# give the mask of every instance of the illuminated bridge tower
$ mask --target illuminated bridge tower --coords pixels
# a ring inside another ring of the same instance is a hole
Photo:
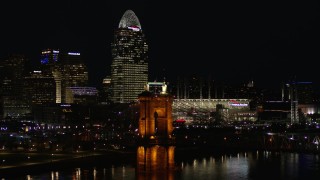
[[[116,103],[128,103],[136,101],[139,94],[144,90],[144,86],[148,81],[148,55],[147,57],[148,48],[145,37],[142,31],[140,23],[134,12],[130,10],[127,10],[122,17],[118,27],[114,34],[114,39],[112,45],[112,56],[113,60],[111,66],[111,100]]]
[[[139,96],[140,109],[139,126],[139,132],[140,138],[148,142],[158,144],[172,142],[173,120],[172,117],[172,104],[173,100],[172,96],[166,93],[166,86],[164,82],[162,86],[162,90],[159,94],[153,93],[148,89],[149,85],[147,86],[146,91],[142,92]]]

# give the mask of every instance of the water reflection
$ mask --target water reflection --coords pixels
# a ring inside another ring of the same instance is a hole
[[[160,146],[157,145],[153,146],[148,146],[150,147],[143,146],[139,146],[137,149],[137,164],[136,169],[137,175],[137,179],[167,179],[169,180],[174,179],[174,171],[175,169],[174,164],[175,166],[174,159],[174,146]]]
[[[244,154],[229,154],[209,155],[205,157],[193,157],[187,158],[193,154],[191,153],[184,153],[185,155],[176,160],[176,163],[181,164],[181,171],[175,173],[175,178],[178,179],[196,179],[194,178],[201,179],[247,179],[249,170],[249,161]],[[206,156],[203,153],[202,156]],[[200,154],[202,152],[198,152]]]
[[[54,169],[47,172],[30,172],[23,175],[12,177],[0,177],[0,179],[49,179],[53,180],[64,179],[71,179],[75,180],[86,179],[94,179],[98,180],[103,179],[136,179],[143,180],[150,179],[154,180],[161,179],[166,179],[170,180],[177,179],[232,179],[305,179],[311,180],[320,178],[320,154],[305,154],[278,152],[261,151],[249,152],[216,152],[210,148],[205,151],[196,149],[182,149],[171,146],[159,146],[141,146],[136,149],[136,153],[132,154],[131,158],[124,158],[120,155],[115,158],[108,156],[98,157],[95,162],[89,165],[85,162],[81,164],[75,164],[68,168]],[[120,162],[120,157],[125,160]]]

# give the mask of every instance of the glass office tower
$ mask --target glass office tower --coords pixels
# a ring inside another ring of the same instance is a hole
[[[143,91],[145,86],[148,81],[148,46],[146,42],[145,36],[142,31],[140,23],[137,17],[133,11],[127,10],[122,17],[118,27],[115,31],[114,35],[114,39],[112,43],[112,53],[113,61],[111,65],[111,100],[116,103],[126,103],[133,102],[138,100],[138,95]]]

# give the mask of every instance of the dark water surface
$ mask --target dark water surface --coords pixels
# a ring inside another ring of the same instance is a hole
[[[184,179],[188,180],[217,179],[221,180],[228,179],[232,180],[243,179],[305,179],[307,180],[320,179],[320,154],[309,154],[282,152],[259,151],[249,152],[241,151],[243,152],[231,151],[227,152],[215,151],[209,149],[205,150],[191,149],[178,149],[172,146],[167,147],[159,146],[152,146],[150,147],[141,147],[137,148],[137,153],[133,153],[132,157],[120,158],[112,158],[105,156],[98,157],[93,161],[88,162],[76,163],[67,166],[59,165],[53,167],[49,170],[33,170],[29,172],[27,170],[22,173],[12,174],[4,176],[0,174],[0,178],[5,179],[29,179],[36,180],[48,179],[57,180],[72,179],[76,180],[85,179],[94,179],[96,180],[105,179]]]

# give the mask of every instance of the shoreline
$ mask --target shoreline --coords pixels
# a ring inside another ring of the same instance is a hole
[[[17,176],[26,175],[31,172],[52,171],[61,170],[66,169],[73,168],[75,164],[79,165],[80,167],[84,167],[96,164],[110,165],[114,163],[121,163],[129,160],[135,160],[136,155],[135,152],[111,151],[107,151],[105,152],[98,152],[94,153],[90,152],[81,154],[82,155],[77,155],[72,157],[72,154],[67,153],[62,155],[66,155],[64,156],[70,155],[70,157],[61,158],[52,160],[48,159],[36,162],[28,163],[17,162],[18,165],[14,166],[4,166],[0,165],[0,178],[5,178]],[[11,155],[19,155],[24,153],[11,153]]]
[[[94,166],[110,166],[114,164],[120,165],[123,164],[132,164],[134,167],[136,164],[136,151],[132,150],[128,151],[124,151],[108,150],[110,151],[88,152],[84,152],[80,154],[68,153],[61,153],[62,157],[60,158],[50,160],[50,159],[43,160],[36,162],[31,163],[19,162],[14,166],[3,166],[3,164],[0,164],[0,178],[5,178],[17,176],[26,175],[29,173],[38,172],[54,171],[67,169],[74,168],[75,163],[82,168]],[[203,156],[210,155],[216,153],[220,154],[242,152],[251,152],[260,151],[258,152],[267,151],[281,153],[291,153],[314,154],[320,154],[319,151],[284,150],[274,149],[269,149],[241,147],[230,147],[200,146],[175,146],[175,153],[177,158],[186,154],[199,154],[200,151]],[[27,153],[20,152],[18,153],[7,153],[16,156],[27,154]],[[34,153],[38,155],[41,155],[41,153]],[[46,153],[47,156],[50,153]]]

